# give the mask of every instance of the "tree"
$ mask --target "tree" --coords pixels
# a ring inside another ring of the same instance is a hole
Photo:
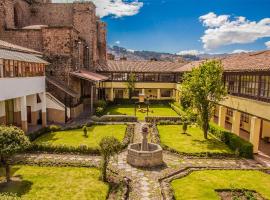
[[[8,183],[11,179],[10,178],[10,166],[9,161],[8,161],[11,156],[22,151],[30,145],[29,139],[27,138],[22,130],[16,127],[12,126],[6,127],[8,126],[0,126],[0,151],[1,163],[4,167],[6,172],[6,180]]]
[[[128,79],[126,84],[129,92],[129,100],[131,100],[132,96],[134,93],[135,88],[136,76],[135,74],[131,72],[129,75]]]
[[[122,144],[114,137],[110,136],[106,137],[104,137],[100,142],[100,148],[103,159],[102,164],[102,180],[105,182],[107,182],[107,171],[106,171],[109,161],[110,157],[118,153],[121,149]]]
[[[185,100],[185,104],[190,106],[191,109],[195,109],[198,114],[198,121],[202,128],[204,133],[204,138],[207,139],[208,132],[209,126],[209,122],[213,114],[216,104],[223,99],[226,95],[226,89],[224,85],[222,76],[223,74],[223,68],[221,62],[216,60],[210,60],[203,62],[198,68],[193,68],[191,72],[184,75],[184,79],[182,85],[182,95]]]

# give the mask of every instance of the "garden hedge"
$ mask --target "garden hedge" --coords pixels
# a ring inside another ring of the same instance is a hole
[[[168,117],[164,116],[147,116],[149,117],[145,117],[145,121],[148,123],[153,123],[153,122],[157,123],[163,121],[163,122],[166,121],[175,122],[180,123],[181,121],[181,117],[177,117],[169,116]]]
[[[137,122],[138,120],[138,118],[134,116],[122,115],[104,115],[100,117],[94,116],[91,118],[93,121],[100,122]]]
[[[246,141],[233,133],[224,129],[213,123],[210,123],[210,125],[209,132],[222,141],[226,144],[234,151],[239,154],[239,156],[246,158],[253,158],[253,146],[250,142]]]

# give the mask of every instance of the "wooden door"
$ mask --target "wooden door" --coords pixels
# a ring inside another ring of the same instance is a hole
[[[6,124],[9,125],[15,124],[14,123],[14,103],[13,99],[9,100],[6,100],[5,103],[6,121]]]

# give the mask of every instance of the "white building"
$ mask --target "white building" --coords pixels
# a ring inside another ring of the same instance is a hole
[[[22,128],[26,133],[29,126],[36,126],[39,124],[45,127],[47,122],[46,117],[46,102],[45,79],[45,67],[48,63],[41,58],[41,53],[33,50],[8,43],[0,40],[0,124],[11,125],[15,125]]]

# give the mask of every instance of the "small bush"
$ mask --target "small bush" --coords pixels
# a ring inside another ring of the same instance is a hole
[[[215,124],[211,123],[210,124],[209,132],[222,141],[226,144],[234,151],[240,156],[247,158],[253,158],[253,146],[250,142],[246,141],[233,133],[230,132],[222,128]]]
[[[104,112],[104,108],[100,107],[97,107],[95,110],[95,114],[98,116],[102,116],[102,115]]]
[[[95,102],[94,105],[95,108],[101,107],[101,108],[105,109],[107,105],[107,102],[104,100],[99,100]]]
[[[84,136],[87,137],[88,135],[87,126],[83,126],[82,128]]]

